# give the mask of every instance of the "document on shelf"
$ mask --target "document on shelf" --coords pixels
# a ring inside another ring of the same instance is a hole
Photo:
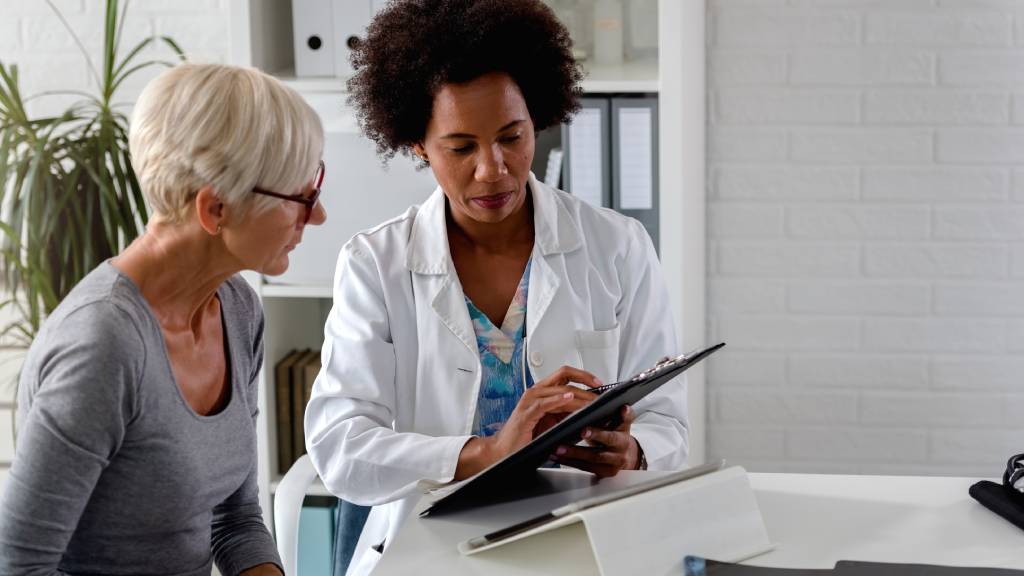
[[[624,108],[618,109],[619,131],[617,145],[620,157],[619,186],[621,208],[627,210],[649,210],[653,208],[653,161],[652,138],[652,111],[648,108]]]
[[[560,148],[554,148],[549,153],[544,180],[545,184],[554,188],[559,188],[560,186],[563,157],[563,150]]]
[[[597,207],[602,207],[602,167],[604,161],[602,151],[602,123],[601,110],[596,108],[583,108],[576,115],[569,126],[569,131],[571,146],[569,173],[572,194]]]

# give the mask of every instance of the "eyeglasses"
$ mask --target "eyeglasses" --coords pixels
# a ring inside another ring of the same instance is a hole
[[[304,224],[308,223],[311,217],[313,210],[317,203],[321,192],[321,188],[325,173],[325,165],[323,160],[320,160],[318,167],[313,180],[314,183],[313,194],[307,197],[301,194],[291,195],[287,195],[265,190],[257,187],[253,189],[253,193],[269,196],[299,203],[305,206]]]

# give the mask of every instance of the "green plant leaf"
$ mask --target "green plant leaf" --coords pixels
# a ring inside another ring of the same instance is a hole
[[[144,231],[149,215],[140,184],[133,170],[128,143],[128,117],[112,99],[126,80],[146,67],[174,63],[140,58],[148,47],[158,42],[169,47],[182,60],[185,52],[169,37],[157,36],[139,41],[122,59],[120,51],[129,1],[107,0],[103,13],[104,39],[100,71],[64,15],[48,0],[48,5],[79,47],[96,82],[97,94],[70,90],[49,91],[26,98],[20,91],[18,67],[0,62],[0,215],[0,277],[3,281],[1,306],[16,314],[18,320],[0,330],[0,336],[28,346],[45,318],[77,282],[106,258],[116,254]],[[27,112],[26,102],[56,95],[72,95],[81,98],[59,114],[32,118]]]
[[[183,61],[187,60],[187,55],[177,43],[177,42],[170,37],[163,35],[158,37],[163,43],[172,49],[182,62]]]
[[[60,11],[56,7],[51,0],[46,0],[47,3],[60,20],[79,48],[98,86],[102,86],[101,78],[89,55],[87,50],[74,30]],[[108,6],[111,1],[116,2],[116,0],[108,0]]]
[[[141,51],[154,42],[158,38],[155,36],[151,36],[151,37],[141,40],[120,62],[115,69],[113,75],[116,80],[123,76],[122,72]]]
[[[133,74],[141,70],[152,66],[159,65],[167,67],[173,67],[176,63],[160,60],[150,60],[152,61],[147,61],[132,67],[128,70],[119,78],[115,82],[113,86],[113,90],[117,90],[123,81]]]

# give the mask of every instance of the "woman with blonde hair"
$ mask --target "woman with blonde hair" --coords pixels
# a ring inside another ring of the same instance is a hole
[[[307,224],[321,225],[327,216],[318,201],[323,175],[323,131],[319,118],[297,93],[259,71],[228,66],[183,64],[165,72],[146,87],[134,111],[129,142],[136,171],[153,214],[145,233],[121,254],[99,266],[80,282],[49,318],[27,354],[20,381],[17,452],[0,505],[0,573],[7,575],[68,573],[209,575],[214,561],[222,574],[281,574],[280,561],[258,505],[256,451],[257,382],[263,354],[263,316],[256,294],[237,273],[247,269],[272,276],[284,272]]]

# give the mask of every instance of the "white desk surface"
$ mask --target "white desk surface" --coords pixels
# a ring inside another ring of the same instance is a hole
[[[799,568],[830,568],[839,560],[854,560],[1013,568],[1024,569],[1024,532],[981,506],[968,495],[968,488],[976,479],[939,477],[905,477],[750,473],[750,478],[770,539],[778,545],[775,550],[745,562],[752,565]],[[461,541],[510,524],[510,520],[527,518],[558,505],[558,498],[545,497],[485,508],[486,513],[467,512],[436,518],[410,517],[377,566],[374,575],[407,574],[481,575],[554,573],[563,574],[598,574],[584,538],[572,538],[572,530],[584,531],[580,524],[468,557],[461,556],[455,546]],[[609,481],[602,482],[598,490],[613,489],[650,477],[651,472],[624,472]],[[574,499],[593,488],[579,488],[560,498]],[[428,504],[424,499],[416,508],[417,512]]]

